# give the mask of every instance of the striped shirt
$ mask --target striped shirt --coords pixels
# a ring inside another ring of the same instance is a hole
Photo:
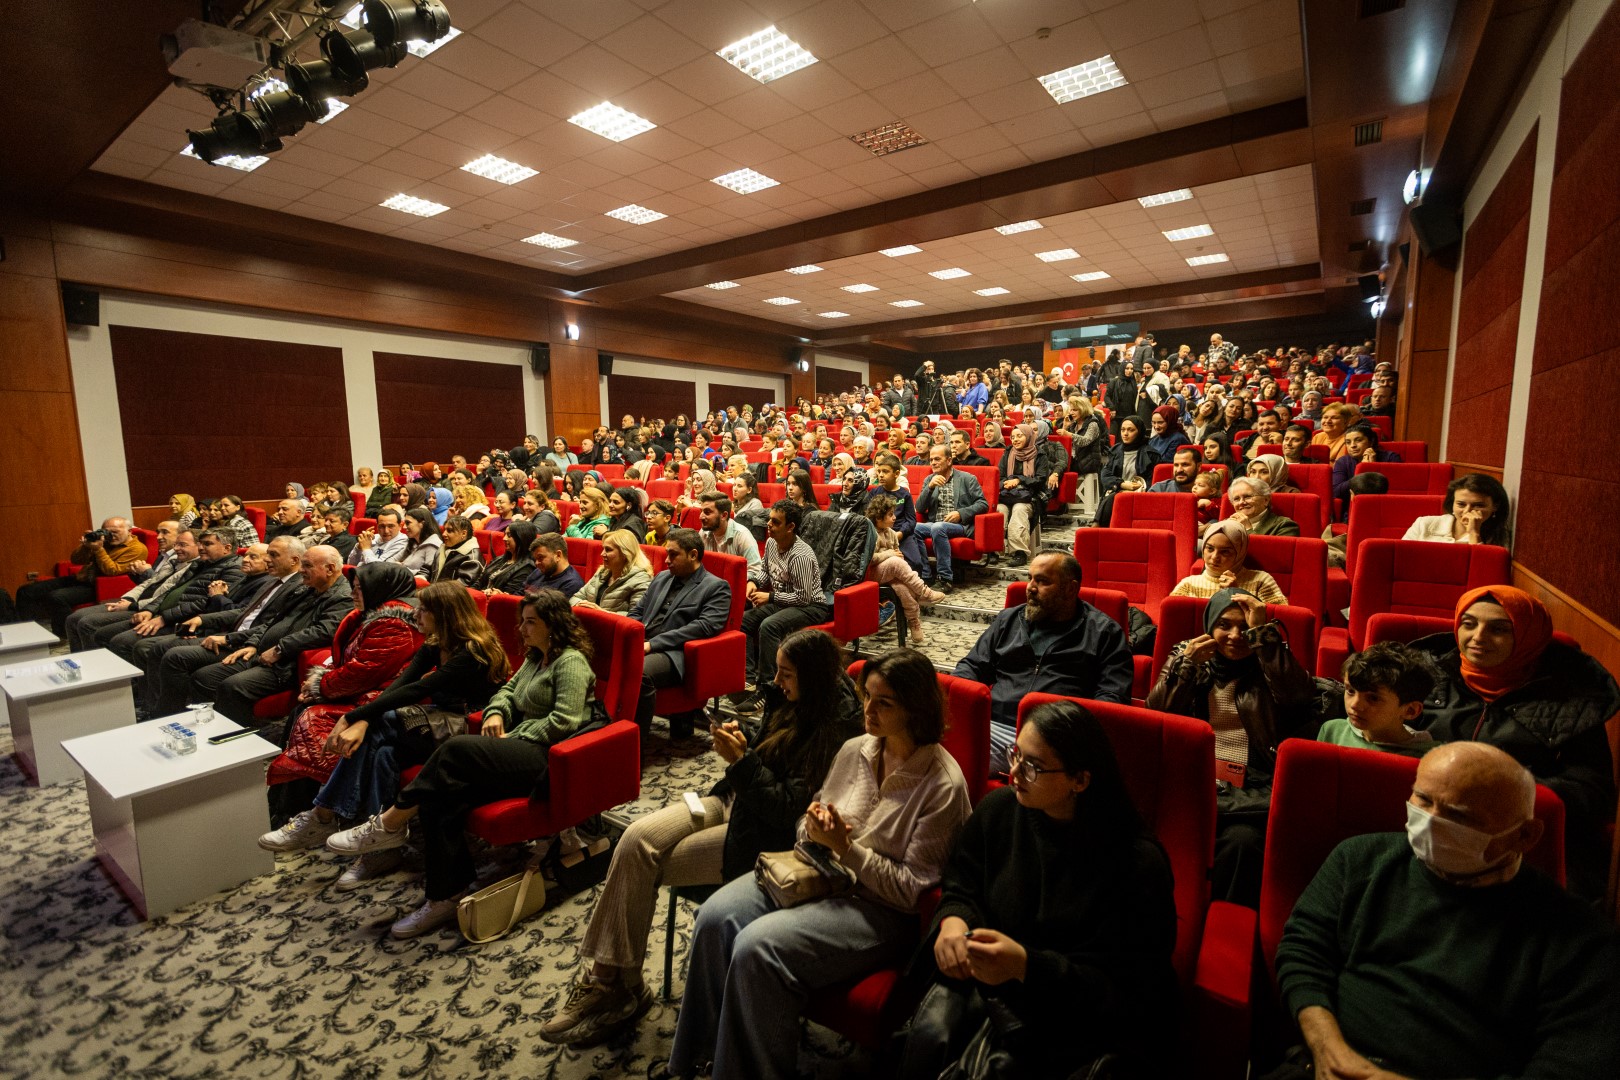
[[[781,606],[799,607],[826,603],[825,594],[822,588],[820,568],[813,550],[804,540],[796,538],[792,546],[784,556],[779,551],[773,537],[767,541],[762,562],[757,566],[750,568],[749,577],[756,587],[766,589],[771,595],[770,602]]]

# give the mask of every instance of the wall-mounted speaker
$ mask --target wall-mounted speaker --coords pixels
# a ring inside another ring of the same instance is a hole
[[[1462,215],[1458,208],[1443,202],[1431,200],[1411,207],[1409,213],[1412,230],[1418,240],[1423,253],[1428,256],[1433,256],[1455,247],[1462,239]]]
[[[533,344],[531,348],[529,361],[532,372],[538,376],[549,374],[551,362],[549,344]]]
[[[610,354],[598,353],[598,367],[600,376],[612,376],[613,368],[614,357]]]
[[[95,291],[68,284],[62,284],[61,291],[64,314],[68,324],[75,326],[100,326],[99,294]]]
[[[1370,301],[1377,298],[1381,295],[1382,287],[1378,274],[1359,275],[1357,281],[1361,297],[1364,302]]]

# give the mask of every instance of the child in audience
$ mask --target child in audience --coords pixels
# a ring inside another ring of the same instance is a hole
[[[924,632],[920,619],[920,606],[936,604],[945,598],[945,594],[931,590],[904,558],[899,547],[900,537],[895,528],[896,506],[894,500],[880,492],[871,496],[866,503],[864,512],[876,527],[877,539],[871,564],[880,583],[892,585],[907,622],[910,645],[925,644]]]
[[[1197,519],[1200,526],[1206,525],[1217,518],[1219,512],[1221,495],[1219,474],[1211,470],[1200,470],[1192,480],[1191,491],[1197,498]]]
[[[1427,731],[1413,729],[1409,724],[1422,715],[1424,703],[1435,685],[1435,672],[1422,655],[1399,642],[1381,642],[1347,658],[1342,670],[1346,718],[1327,721],[1320,730],[1317,741],[1419,757],[1437,744]]]

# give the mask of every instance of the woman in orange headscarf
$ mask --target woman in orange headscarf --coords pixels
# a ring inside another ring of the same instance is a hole
[[[1602,828],[1615,818],[1614,766],[1604,723],[1620,709],[1620,686],[1598,662],[1575,645],[1554,638],[1550,614],[1538,599],[1512,586],[1493,585],[1464,592],[1455,607],[1453,632],[1419,639],[1412,646],[1428,654],[1441,671],[1420,723],[1439,741],[1482,741],[1504,749],[1563,799],[1566,811],[1566,844],[1570,890],[1584,896],[1601,896],[1605,887],[1608,851]]]

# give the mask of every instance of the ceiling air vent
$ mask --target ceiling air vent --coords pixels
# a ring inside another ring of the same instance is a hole
[[[1358,7],[1358,19],[1367,19],[1401,9],[1405,6],[1405,0],[1359,0]]]
[[[1382,128],[1383,118],[1357,125],[1356,125],[1353,132],[1354,136],[1354,146],[1359,147],[1379,143],[1382,139]]]
[[[1370,198],[1352,202],[1350,205],[1350,216],[1364,216],[1372,214],[1376,205],[1376,198]]]

